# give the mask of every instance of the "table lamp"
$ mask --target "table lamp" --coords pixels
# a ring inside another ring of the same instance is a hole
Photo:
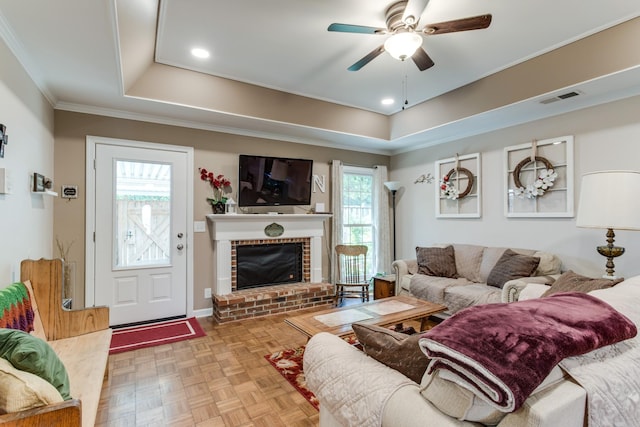
[[[625,249],[614,245],[615,234],[613,229],[624,230],[640,230],[640,172],[630,171],[600,171],[584,174],[582,180],[579,204],[576,223],[577,227],[606,229],[607,245],[597,247],[597,252],[607,258],[605,278],[615,279],[613,258],[620,256],[624,253]]]

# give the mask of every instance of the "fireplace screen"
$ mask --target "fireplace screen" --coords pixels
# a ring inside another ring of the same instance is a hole
[[[302,282],[303,243],[294,243],[263,244],[255,245],[238,245],[236,249],[237,271],[237,290],[255,287],[298,282]]]

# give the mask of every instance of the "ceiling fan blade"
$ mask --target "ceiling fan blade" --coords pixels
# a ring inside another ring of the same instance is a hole
[[[339,32],[353,33],[368,34],[386,34],[388,30],[384,28],[380,28],[364,26],[347,24],[336,23],[332,23],[327,29],[328,31]]]
[[[385,51],[383,45],[381,45],[352,65],[347,69],[350,71],[357,71],[374,59],[378,56]]]
[[[419,47],[416,51],[412,56],[412,59],[421,72],[434,66],[434,62],[433,61],[422,47]]]
[[[493,16],[489,14],[478,16],[443,22],[428,25],[421,31],[427,35],[432,35],[471,30],[482,29],[489,27]]]
[[[402,20],[404,22],[408,25],[416,25],[427,6],[429,0],[408,0],[407,4],[403,13]]]

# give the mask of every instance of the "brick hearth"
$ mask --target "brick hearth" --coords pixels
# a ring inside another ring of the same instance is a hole
[[[228,322],[280,313],[333,303],[334,287],[331,283],[296,283],[241,290],[225,295],[216,295],[212,296],[214,319],[219,323]]]

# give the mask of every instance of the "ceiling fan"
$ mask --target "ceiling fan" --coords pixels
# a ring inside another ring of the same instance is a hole
[[[421,16],[426,7],[429,0],[402,0],[392,4],[386,11],[386,28],[380,28],[357,25],[334,23],[328,27],[328,31],[380,35],[389,35],[384,44],[378,47],[349,67],[348,71],[357,71],[381,54],[386,51],[395,58],[402,61],[410,57],[421,72],[435,65],[433,61],[422,47],[422,36],[433,35],[488,28],[493,17],[489,14],[426,25],[422,28],[417,28]]]

